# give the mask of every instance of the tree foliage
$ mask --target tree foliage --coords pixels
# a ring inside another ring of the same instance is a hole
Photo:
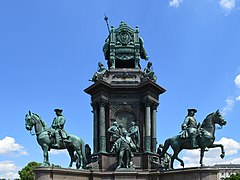
[[[240,180],[240,173],[236,173],[238,174],[231,174],[230,177],[229,177],[224,180]]]
[[[42,164],[32,161],[34,162],[29,162],[22,170],[18,172],[19,175],[21,180],[34,180],[34,176],[33,169],[34,169]]]

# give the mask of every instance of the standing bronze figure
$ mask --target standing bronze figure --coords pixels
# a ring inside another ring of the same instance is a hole
[[[125,129],[123,132],[123,136],[120,137],[114,144],[111,150],[111,152],[116,152],[118,161],[117,160],[118,167],[117,165],[117,169],[122,168],[133,168],[133,158],[134,156],[132,150],[135,150],[136,147],[131,138],[132,137],[129,137],[127,132]]]
[[[119,137],[120,139],[120,134],[117,122],[115,120],[109,128],[108,131],[110,134],[110,144],[111,148],[112,148],[114,144],[117,140]]]
[[[138,126],[135,125],[135,122],[131,122],[131,126],[128,131],[128,133],[131,138],[133,142],[136,146],[136,152],[138,152],[140,148],[140,134]]]

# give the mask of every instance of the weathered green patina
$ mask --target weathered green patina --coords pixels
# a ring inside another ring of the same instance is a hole
[[[199,136],[199,132],[198,129],[200,125],[201,124],[198,124],[194,116],[197,111],[196,109],[188,109],[188,113],[184,120],[184,121],[181,127],[182,129],[181,136],[182,138],[186,138],[190,137],[191,141],[192,147],[196,147],[198,146],[197,143],[196,138],[198,134]]]
[[[161,168],[165,170],[169,170],[171,166],[171,154],[170,154],[167,152],[165,152],[160,159],[160,163],[158,164],[159,168]],[[163,148],[163,144],[160,144],[158,148],[157,149],[157,154],[159,154],[159,156],[162,152]]]
[[[153,70],[152,69],[152,62],[148,62],[147,66],[146,67],[145,69],[144,67],[144,76],[154,81],[155,83],[157,79],[157,78]]]
[[[138,126],[136,126],[135,122],[131,122],[131,126],[128,131],[128,135],[132,138],[132,140],[136,147],[136,152],[139,152],[140,146],[140,134]]]
[[[101,62],[98,62],[98,69],[94,74],[92,78],[93,79],[88,80],[90,81],[97,82],[99,80],[101,80],[107,71],[107,70]]]
[[[136,147],[131,138],[131,137],[128,136],[128,132],[125,130],[123,130],[122,135],[114,144],[111,150],[111,152],[116,152],[118,161],[117,160],[118,167],[117,165],[117,169],[122,168],[133,168],[133,159],[134,155],[132,151],[136,149]]]
[[[191,138],[183,138],[182,135],[178,135],[168,139],[165,141],[163,149],[160,155],[161,159],[167,151],[169,147],[170,146],[171,146],[174,152],[174,153],[171,158],[171,168],[173,168],[173,164],[175,159],[179,161],[180,162],[182,166],[184,166],[184,162],[179,158],[178,159],[178,155],[182,149],[195,149],[200,148],[200,163],[202,167],[203,165],[203,159],[204,153],[206,148],[214,148],[219,147],[221,148],[221,152],[220,156],[222,159],[225,155],[224,146],[221,144],[214,144],[215,138],[214,133],[215,135],[215,124],[217,124],[221,126],[226,125],[226,122],[219,112],[219,109],[215,112],[208,114],[199,128],[199,135],[196,136],[197,147],[193,146],[191,142]]]
[[[46,123],[44,122],[38,114],[33,113],[29,112],[25,117],[25,128],[31,132],[32,128],[34,127],[37,140],[43,151],[44,160],[42,165],[45,166],[50,166],[48,151],[50,151],[50,149],[67,149],[69,153],[71,160],[69,166],[70,167],[72,167],[73,162],[78,162],[77,167],[81,169],[85,168],[87,162],[85,152],[85,148],[84,141],[80,138],[75,135],[69,134],[68,136],[68,140],[66,141],[59,140],[57,145],[56,147],[55,139],[52,135],[51,129],[47,127]],[[62,116],[60,119],[61,125],[59,124],[57,125],[59,128],[63,127],[64,122],[62,118]],[[54,121],[54,126],[58,122],[58,118],[57,117]],[[76,154],[73,153],[76,152]]]
[[[110,32],[109,36],[107,38],[103,47],[103,50],[105,58],[108,62],[108,67],[111,68],[141,68],[140,65],[140,59],[143,59],[148,60],[148,57],[143,45],[144,43],[142,38],[138,36],[139,32],[138,27],[135,28],[135,30],[128,26],[125,22],[121,22],[120,26],[116,29],[112,26]]]

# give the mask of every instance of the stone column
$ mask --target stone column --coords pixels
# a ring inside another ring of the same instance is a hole
[[[146,152],[150,152],[151,150],[151,111],[150,104],[151,103],[147,102],[145,104],[145,146],[144,151]]]
[[[106,150],[106,126],[105,121],[106,123],[105,114],[106,113],[105,110],[106,101],[105,100],[101,100],[100,102],[99,119],[99,152],[104,152],[105,154]]]
[[[151,138],[152,146],[152,152],[156,153],[157,137],[156,139],[157,135],[157,131],[156,126],[157,128],[156,123],[156,119],[157,105],[159,104],[153,104],[152,109],[152,119],[151,124],[152,122],[151,126],[152,130],[151,134],[152,132],[152,140]]]
[[[98,132],[99,123],[98,114],[98,108],[97,103],[92,103],[91,106],[92,104],[93,112],[92,110],[93,114],[93,122],[94,120],[93,125],[93,144],[94,150],[93,148],[93,153],[97,153],[99,149],[99,146],[98,141],[99,143]]]

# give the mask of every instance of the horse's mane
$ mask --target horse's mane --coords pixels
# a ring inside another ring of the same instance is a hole
[[[213,112],[208,115],[207,116],[205,119],[209,118],[209,116],[211,116],[215,113]]]
[[[213,112],[209,114],[208,114],[204,120],[203,119],[202,125],[204,125],[206,121],[206,120],[210,119],[208,118],[214,114],[214,112]]]
[[[46,124],[38,114],[34,113],[32,114],[36,116],[37,116],[37,117],[43,126],[44,128],[48,128],[47,124]]]

